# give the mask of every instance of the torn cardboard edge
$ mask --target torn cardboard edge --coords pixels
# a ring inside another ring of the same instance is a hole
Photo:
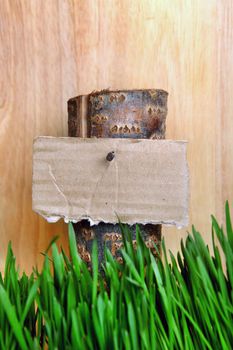
[[[180,224],[176,222],[172,222],[168,223],[169,222],[155,221],[135,222],[133,223],[123,222],[118,215],[115,217],[118,217],[118,220],[114,222],[108,222],[101,220],[97,221],[93,221],[91,217],[85,217],[85,216],[79,219],[79,220],[61,216],[52,216],[48,217],[33,209],[33,210],[41,216],[49,223],[55,223],[59,221],[59,220],[63,220],[66,223],[75,223],[75,224],[83,220],[87,220],[89,222],[90,226],[94,226],[99,224],[102,223],[108,224],[110,223],[115,225],[120,223],[125,224],[129,224],[127,225],[132,226],[136,224],[140,224],[145,225],[150,224],[157,225],[161,224],[168,227],[175,226],[176,226],[177,229],[181,229],[189,225],[189,218],[187,217],[186,221],[185,221],[181,224]]]
[[[136,223],[141,224],[162,224],[167,226],[176,225],[179,229],[188,225],[189,177],[186,153],[186,141],[127,139],[98,139],[39,137],[34,140],[33,173],[33,210],[44,217],[49,222],[55,222],[62,218],[66,222],[78,222],[82,220],[88,220],[92,226],[101,222],[116,224],[120,222],[132,225]],[[143,203],[137,208],[135,194],[140,189],[140,198],[144,198],[145,205],[150,209],[145,212]],[[114,149],[117,158],[108,164],[106,160],[106,154]],[[161,211],[158,207],[160,203],[165,208]],[[136,214],[124,214],[124,211],[131,212]],[[99,207],[101,202],[103,208],[102,213]],[[106,198],[110,199],[110,203],[106,202]],[[78,206],[81,201],[83,206]],[[107,171],[108,176],[104,176]],[[169,192],[171,197],[169,202]]]

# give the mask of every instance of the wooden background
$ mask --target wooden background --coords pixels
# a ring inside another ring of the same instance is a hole
[[[188,157],[191,177],[190,221],[204,234],[206,241],[210,243],[210,213],[215,214],[221,221],[225,199],[233,200],[233,9],[231,0],[76,0],[0,0],[0,222],[0,268],[3,267],[7,244],[11,239],[20,267],[30,272],[32,265],[41,261],[40,251],[44,251],[54,234],[60,234],[60,244],[67,245],[67,228],[64,223],[48,224],[31,210],[31,176],[32,142],[34,137],[40,135],[67,136],[67,99],[75,95],[109,87],[113,89],[162,88],[169,92],[169,110],[167,122],[167,139],[187,139],[189,143]],[[169,248],[175,252],[179,245],[180,238],[185,236],[186,230],[179,231],[173,228],[165,228],[164,234]]]

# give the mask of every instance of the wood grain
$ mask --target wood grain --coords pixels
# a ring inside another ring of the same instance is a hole
[[[0,188],[0,264],[2,268],[8,240],[12,240],[15,253],[21,268],[30,271],[32,265],[41,262],[40,251],[44,251],[54,234],[60,234],[60,244],[67,245],[67,228],[63,223],[49,224],[31,211],[31,184],[32,140],[37,135],[67,136],[67,119],[66,102],[70,97],[109,87],[114,89],[159,88],[169,91],[169,108],[167,120],[167,138],[189,140],[188,154],[191,177],[191,192],[190,207],[191,221],[205,236],[206,241],[210,243],[210,213],[216,214],[221,221],[225,199],[233,200],[233,101],[232,97],[233,67],[233,6],[231,0],[220,1],[214,0],[181,1],[177,0],[98,0],[70,0],[6,0],[0,2]],[[176,252],[180,238],[185,236],[185,230],[179,231],[171,228],[163,230],[169,248]]]

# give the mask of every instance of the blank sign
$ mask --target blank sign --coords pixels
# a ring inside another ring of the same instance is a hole
[[[188,194],[189,180],[186,156],[187,143],[183,141],[115,139],[95,139],[39,137],[34,142],[33,167],[33,210],[52,221],[62,218],[68,221],[79,221],[86,218],[95,224],[102,222],[115,224],[120,220],[124,223],[132,224],[139,223],[166,224],[180,226],[186,226],[188,222]]]

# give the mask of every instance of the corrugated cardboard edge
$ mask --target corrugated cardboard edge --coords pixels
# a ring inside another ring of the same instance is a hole
[[[189,222],[189,205],[190,195],[189,191],[190,183],[190,176],[187,157],[187,150],[186,148],[185,157],[185,166],[187,170],[187,179],[186,177],[187,184],[187,188],[185,200],[186,205],[185,207],[186,209],[182,218],[182,222],[178,222],[171,220],[165,222],[161,220],[133,220],[133,222],[125,221],[116,213],[116,221],[107,221],[103,219],[96,220],[96,219],[90,216],[82,215],[78,217],[72,217],[60,215],[53,215],[47,216],[41,211],[36,209],[33,203],[32,209],[41,216],[49,222],[54,223],[61,219],[63,219],[66,223],[70,222],[75,223],[79,222],[83,220],[88,220],[91,226],[96,225],[100,223],[106,223],[116,224],[120,222],[123,223],[129,224],[130,226],[135,224],[135,223],[144,225],[149,224],[155,224],[153,225],[161,224],[165,226],[175,226],[179,229],[183,228],[188,226]],[[57,139],[57,137],[47,136],[39,136],[33,139],[33,148],[35,143],[41,139]],[[159,140],[161,141],[188,144],[188,140],[173,140],[168,139],[164,140]],[[88,142],[94,142],[98,139],[94,138],[87,138]],[[130,141],[135,142],[146,141],[143,139],[138,139],[136,140],[130,139]],[[59,139],[72,139],[69,137],[59,137]],[[77,139],[75,136],[74,140],[75,142]],[[154,140],[150,142],[158,142]],[[32,177],[33,179],[33,172]],[[33,192],[32,195],[33,198]]]

